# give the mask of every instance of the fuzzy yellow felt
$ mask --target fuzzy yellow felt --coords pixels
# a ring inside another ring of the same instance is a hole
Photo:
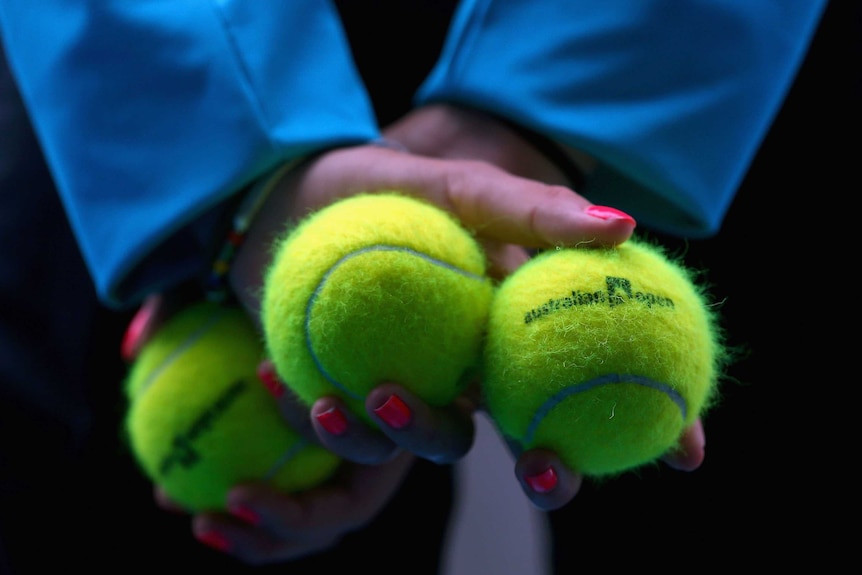
[[[491,306],[484,360],[483,394],[490,414],[503,434],[527,448],[546,447],[556,451],[570,468],[593,477],[611,476],[652,463],[677,444],[683,430],[713,404],[726,353],[717,315],[695,273],[669,257],[658,244],[633,239],[611,249],[564,249],[545,251],[521,267],[501,285]]]
[[[274,398],[257,379],[256,368],[265,355],[262,339],[244,312],[237,308],[203,302],[190,307],[171,319],[146,345],[130,369],[126,381],[126,391],[129,404],[125,422],[125,432],[130,446],[141,468],[154,483],[161,485],[172,499],[190,511],[224,510],[227,491],[239,481],[266,481],[288,492],[302,491],[323,482],[336,470],[339,460],[334,454],[306,441],[283,420]]]
[[[480,362],[481,343],[494,287],[486,275],[486,255],[471,233],[447,212],[428,203],[392,191],[348,197],[308,216],[277,243],[272,265],[265,279],[262,316],[268,351],[284,383],[309,405],[322,395],[340,395],[360,417],[368,418],[363,401],[371,388],[385,381],[401,383],[433,405],[445,405],[461,393]]]

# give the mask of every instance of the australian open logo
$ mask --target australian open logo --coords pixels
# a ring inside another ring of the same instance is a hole
[[[169,474],[178,466],[184,468],[191,468],[200,461],[201,456],[195,445],[198,440],[213,428],[217,421],[248,387],[247,381],[239,380],[229,386],[191,423],[187,429],[177,434],[171,443],[169,451],[161,461],[159,468],[160,476],[165,477]]]
[[[607,276],[604,289],[591,292],[573,290],[566,296],[550,299],[545,303],[526,312],[524,318],[525,324],[529,324],[539,319],[554,313],[584,306],[599,305],[606,305],[610,307],[631,304],[644,305],[648,307],[658,306],[669,308],[674,308],[674,303],[671,298],[648,292],[634,290],[631,281],[625,278],[612,276]]]

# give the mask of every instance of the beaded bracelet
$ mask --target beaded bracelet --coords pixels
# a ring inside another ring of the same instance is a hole
[[[261,207],[277,184],[285,174],[301,162],[304,158],[298,158],[286,163],[266,176],[256,181],[242,200],[232,219],[231,227],[223,244],[216,256],[203,286],[205,294],[207,300],[221,303],[227,300],[230,293],[227,283],[227,276],[238,248],[242,245],[251,224]]]
[[[227,300],[230,294],[227,282],[227,276],[238,248],[242,245],[252,221],[272,191],[285,174],[300,164],[306,161],[307,157],[300,157],[286,163],[266,176],[256,181],[242,200],[233,217],[231,227],[221,248],[215,257],[209,273],[204,282],[203,288],[207,300],[221,303]],[[396,141],[381,137],[367,143],[371,145],[404,152],[408,152],[405,146]]]

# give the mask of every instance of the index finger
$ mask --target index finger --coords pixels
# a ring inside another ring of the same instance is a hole
[[[451,166],[445,173],[445,185],[441,193],[431,198],[455,213],[467,227],[475,230],[479,235],[492,239],[533,248],[545,248],[557,246],[603,246],[620,244],[630,237],[636,226],[635,219],[618,209],[595,205],[569,188],[557,185],[549,185],[512,175],[493,166],[480,162],[458,161],[456,166]]]
[[[430,201],[456,215],[464,225],[487,239],[534,248],[585,245],[603,246],[620,244],[630,237],[637,224],[630,215],[610,207],[594,205],[581,195],[567,187],[547,184],[527,178],[516,176],[488,162],[476,160],[431,158],[372,146],[361,146],[330,151],[308,166],[304,179],[325,181],[327,191],[311,200],[307,198],[301,202],[317,204],[365,190],[395,190]]]

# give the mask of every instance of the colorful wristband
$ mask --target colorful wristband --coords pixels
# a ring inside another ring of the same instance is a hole
[[[242,199],[232,219],[231,226],[221,247],[214,259],[209,273],[203,284],[206,300],[222,303],[230,298],[231,293],[228,285],[227,276],[237,251],[242,244],[253,220],[272,191],[285,174],[307,160],[310,156],[303,156],[287,162],[266,176],[257,180]],[[399,142],[380,137],[367,143],[371,145],[404,152],[409,151]]]
[[[225,240],[213,261],[210,272],[204,282],[204,291],[207,300],[221,303],[227,300],[230,294],[227,280],[227,276],[234,258],[238,249],[242,244],[253,220],[272,191],[285,174],[301,163],[304,158],[297,158],[284,164],[266,176],[259,179],[253,184],[242,200],[232,219],[232,223]]]

